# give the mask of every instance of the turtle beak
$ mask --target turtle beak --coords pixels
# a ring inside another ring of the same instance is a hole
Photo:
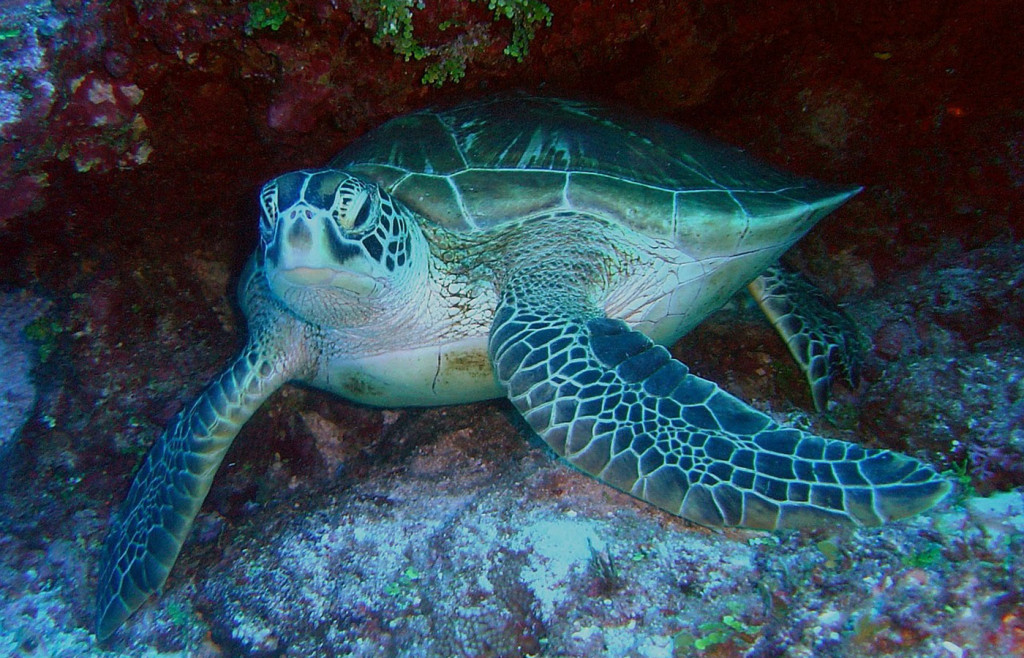
[[[313,268],[300,266],[288,269],[277,268],[267,273],[272,289],[289,288],[337,288],[361,296],[369,296],[379,290],[380,286],[374,278],[358,272],[328,268]]]

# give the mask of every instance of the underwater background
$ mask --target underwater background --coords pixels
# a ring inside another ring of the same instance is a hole
[[[1003,656],[1024,655],[1024,142],[1024,17],[1014,1],[798,2],[331,0],[180,1],[0,0],[0,656]],[[787,170],[832,182],[865,185],[863,192],[815,228],[789,255],[856,319],[872,346],[858,391],[841,391],[830,414],[815,414],[800,371],[758,311],[737,300],[710,318],[671,350],[693,370],[779,419],[828,436],[912,454],[949,471],[959,488],[935,511],[881,528],[784,533],[704,530],[618,493],[555,460],[500,401],[436,409],[374,410],[305,388],[285,387],[247,424],[230,451],[166,587],[102,645],[92,635],[97,562],[108,522],[142,457],[172,416],[230,359],[245,335],[233,298],[238,275],[257,238],[258,187],[279,172],[322,165],[340,148],[389,117],[421,107],[510,89],[599,98],[698,129]]]

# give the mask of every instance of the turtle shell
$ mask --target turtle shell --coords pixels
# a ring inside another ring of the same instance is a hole
[[[825,185],[766,166],[742,152],[668,123],[623,112],[593,103],[518,95],[493,97],[447,109],[431,109],[395,118],[348,146],[330,164],[377,184],[428,219],[456,231],[486,230],[505,222],[554,211],[569,210],[599,215],[625,224],[647,235],[672,240],[704,254],[726,254],[753,247],[791,242],[860,188]]]

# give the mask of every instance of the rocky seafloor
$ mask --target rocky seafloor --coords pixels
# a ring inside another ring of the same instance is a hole
[[[1022,26],[1013,2],[800,3],[586,2],[515,3],[411,2],[33,2],[0,2],[0,411],[0,655],[375,656],[1007,656],[1024,654],[1024,311],[1022,54],[1011,48]],[[740,297],[674,346],[673,353],[697,372],[780,419],[826,435],[914,454],[959,482],[955,495],[927,514],[878,529],[789,533],[709,532],[637,502],[561,465],[500,402],[427,410],[373,410],[295,386],[280,391],[245,428],[230,452],[164,591],[101,645],[91,635],[98,554],[110,514],[124,496],[133,470],[164,425],[228,361],[244,335],[232,290],[256,234],[256,190],[273,174],[315,164],[382,119],[417,106],[512,88],[595,96],[697,127],[788,169],[830,180],[863,183],[866,190],[807,236],[791,257],[854,316],[871,345],[858,390],[840,390],[829,414],[815,414],[800,374],[768,324]],[[494,14],[494,7],[538,8],[546,6],[522,62],[507,54],[527,20]],[[403,21],[405,7],[417,39],[386,28]]]
[[[927,514],[877,529],[772,533],[738,530],[714,533],[657,511],[566,467],[526,432],[505,403],[495,402],[431,410],[377,411],[350,406],[326,394],[289,387],[246,430],[233,449],[162,596],[148,603],[103,647],[91,636],[93,573],[109,507],[94,507],[76,493],[91,481],[114,482],[114,475],[74,447],[74,440],[25,441],[6,490],[0,585],[3,595],[0,649],[13,655],[549,656],[1010,656],[1023,649],[1024,497],[1019,490],[980,495],[975,488],[1018,482],[1024,419],[1020,413],[1022,352],[997,341],[1003,315],[987,327],[972,322],[972,337],[934,317],[943,309],[919,302],[950,291],[951,267],[962,299],[985,283],[1008,315],[1024,310],[1017,281],[1024,275],[1020,246],[996,245],[973,252],[950,254],[851,300],[847,308],[876,337],[863,391],[842,399],[832,421],[799,410],[805,392],[773,330],[740,297],[676,346],[677,352],[783,420],[854,441],[870,426],[881,441],[928,445],[959,438],[938,460],[963,477],[954,496]],[[893,324],[916,328],[915,340],[883,341]],[[109,467],[124,478],[136,458],[129,432],[124,467]],[[129,421],[142,435],[160,428],[143,418]],[[53,404],[70,386],[66,382],[42,395]],[[746,367],[717,358],[722,354],[741,355]],[[981,318],[987,301],[977,297],[972,313]],[[93,344],[100,339],[90,332],[76,340]]]

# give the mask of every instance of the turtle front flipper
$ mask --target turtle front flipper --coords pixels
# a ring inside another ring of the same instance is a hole
[[[710,382],[693,375],[664,349],[621,321],[607,318],[580,292],[550,283],[554,276],[518,281],[504,288],[489,339],[489,350],[498,380],[529,424],[557,453],[582,470],[619,489],[677,515],[707,526],[741,526],[764,529],[818,526],[841,522],[872,526],[911,515],[931,507],[947,493],[951,484],[928,466],[912,458],[883,450],[868,450],[842,441],[825,439],[797,429],[784,428]]]
[[[838,373],[843,373],[853,388],[858,386],[863,347],[859,332],[852,320],[817,288],[798,273],[776,263],[748,285],[748,289],[783,340],[807,378],[815,407],[819,412],[826,411],[833,378]]]
[[[153,446],[135,477],[125,501],[112,521],[105,544],[98,581],[96,635],[101,640],[109,636],[152,594],[162,586],[177,557],[226,451],[242,426],[265,400],[288,379],[291,373],[278,359],[273,361],[257,343],[251,342],[240,356],[210,384],[192,405],[176,416]]]

